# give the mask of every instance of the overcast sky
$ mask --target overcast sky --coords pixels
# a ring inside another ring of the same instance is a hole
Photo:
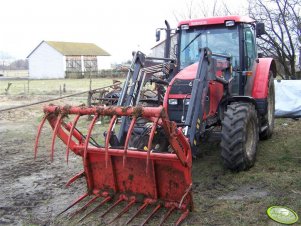
[[[7,0],[1,1],[0,24],[1,33],[0,38],[0,51],[6,52],[17,58],[26,58],[29,54],[42,40],[55,41],[84,42],[91,42],[96,44],[110,53],[114,61],[118,62],[131,59],[131,51],[139,49],[146,53],[155,45],[155,29],[159,27],[164,27],[164,20],[167,19],[170,23],[172,27],[176,27],[177,23],[174,14],[185,11],[187,2],[192,2],[197,5],[198,0],[158,0],[107,0],[105,1],[97,0]],[[239,8],[243,4],[238,0],[224,0],[231,3],[230,7]]]

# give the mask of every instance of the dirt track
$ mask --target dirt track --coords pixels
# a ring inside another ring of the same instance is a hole
[[[275,134],[272,140],[260,143],[258,161],[250,171],[234,174],[222,168],[219,160],[218,143],[210,144],[202,158],[194,162],[194,169],[193,173],[195,210],[183,225],[277,225],[266,216],[265,211],[269,205],[288,205],[301,215],[301,181],[300,177],[301,163],[301,144],[300,139],[290,140],[293,134],[300,134],[301,128],[300,121],[286,120],[277,120]],[[51,132],[48,125],[43,131],[37,161],[33,159],[33,148],[37,126],[42,116],[41,105],[14,111],[0,113],[0,180],[1,184],[0,191],[0,224],[13,225],[77,225],[77,220],[68,220],[70,212],[57,219],[56,215],[75,199],[85,192],[85,180],[80,180],[67,189],[65,185],[69,178],[80,171],[82,166],[81,160],[72,154],[68,166],[65,162],[65,147],[58,139],[56,143],[54,163],[50,162],[49,152],[51,143]],[[99,214],[91,217],[82,224],[91,225],[105,225],[106,221],[100,220]],[[19,99],[14,102],[2,97],[1,100],[7,107],[21,102],[26,103],[28,99]],[[119,220],[119,226],[125,221]],[[275,153],[279,148],[279,154]],[[154,224],[159,219],[155,219]]]
[[[41,106],[35,106],[26,109],[0,113],[0,151],[1,155],[0,162],[0,168],[1,172],[0,179],[1,183],[0,192],[0,224],[16,225],[33,224],[42,225],[49,224],[63,207],[68,205],[75,197],[69,194],[83,192],[81,187],[65,189],[66,179],[76,172],[76,168],[74,163],[77,159],[73,157],[68,167],[64,162],[64,155],[62,154],[62,146],[57,142],[56,151],[61,153],[56,155],[55,160],[52,164],[49,159],[49,154],[44,150],[49,150],[48,144],[51,132],[49,128],[43,130],[44,137],[41,141],[38,159],[34,162],[33,157],[33,147],[38,119],[41,115]],[[45,142],[48,143],[46,147]]]

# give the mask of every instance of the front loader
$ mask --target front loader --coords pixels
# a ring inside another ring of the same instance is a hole
[[[73,215],[86,211],[79,221],[83,220],[105,203],[111,202],[111,206],[100,214],[102,218],[121,203],[126,202],[125,206],[109,223],[113,222],[127,212],[132,212],[125,224],[129,224],[149,206],[154,206],[142,224],[146,224],[159,209],[166,209],[159,223],[161,226],[174,211],[179,215],[174,224],[179,225],[193,209],[193,183],[191,174],[192,160],[201,151],[199,145],[202,137],[213,129],[219,130],[221,135],[221,156],[225,166],[234,171],[246,170],[254,165],[258,140],[259,138],[266,139],[272,135],[274,119],[274,93],[273,78],[275,74],[275,62],[271,59],[262,59],[257,57],[255,37],[264,34],[263,25],[248,18],[236,16],[227,16],[185,21],[179,23],[176,33],[178,38],[176,60],[169,57],[171,30],[166,21],[167,38],[164,58],[148,57],[139,51],[134,53],[132,63],[117,102],[116,106],[96,106],[92,107],[58,106],[50,105],[44,107],[45,115],[39,127],[35,147],[35,158],[37,154],[38,143],[42,128],[47,119],[53,130],[51,146],[51,160],[54,155],[55,138],[59,137],[66,145],[66,159],[68,160],[70,150],[83,160],[83,170],[70,179],[67,185],[71,184],[80,177],[84,177],[87,184],[87,191],[68,207],[63,213],[84,199],[91,198],[79,209]],[[92,134],[99,129],[97,121],[102,116],[111,116],[109,125],[104,134],[104,143],[98,142]],[[78,123],[85,115],[93,116],[85,134],[77,128]],[[97,201],[96,207],[90,208]]]

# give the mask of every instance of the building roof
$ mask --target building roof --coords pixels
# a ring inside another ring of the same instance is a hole
[[[53,48],[65,56],[110,56],[110,54],[101,48],[96,45],[92,43],[84,43],[68,42],[48,41],[43,41],[26,57],[28,58],[42,43],[46,43]]]

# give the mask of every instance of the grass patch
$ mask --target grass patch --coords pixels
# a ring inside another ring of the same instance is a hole
[[[13,83],[12,84],[9,89],[8,94],[13,95],[22,95],[26,94],[35,95],[59,94],[61,86],[62,91],[65,83],[66,93],[71,93],[85,91],[89,90],[90,84],[90,79],[62,79],[40,80],[14,80],[4,80],[0,82],[0,94],[5,94],[5,90],[9,83]],[[105,86],[112,85],[112,78],[100,78],[98,79],[92,79],[92,89],[100,88]],[[117,79],[122,81],[125,79]]]

